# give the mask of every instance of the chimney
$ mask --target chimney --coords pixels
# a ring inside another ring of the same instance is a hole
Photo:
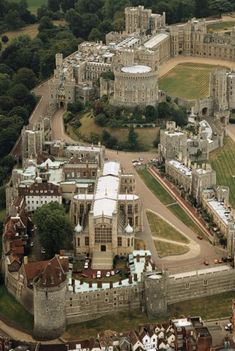
[[[155,262],[152,262],[152,270],[155,271],[156,267],[156,266]]]
[[[102,288],[102,281],[97,281],[97,288]]]
[[[128,281],[130,285],[131,283],[132,285],[132,275],[129,275]]]
[[[80,285],[84,284],[83,283],[83,279],[80,279]]]
[[[119,285],[122,285],[122,279],[120,277],[119,281]]]
[[[24,256],[24,264],[27,264],[28,262],[28,256]]]
[[[114,282],[110,281],[110,289],[114,288],[113,287],[113,283]]]
[[[89,288],[92,288],[92,281],[89,281]]]
[[[138,254],[136,258],[137,262],[140,262],[140,255]]]
[[[138,278],[137,273],[134,273],[134,281],[137,282],[138,280]]]

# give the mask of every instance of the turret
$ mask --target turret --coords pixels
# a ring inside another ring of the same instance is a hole
[[[66,302],[67,280],[66,272],[68,271],[68,262],[67,258],[56,256],[50,260],[45,268],[39,276],[35,279],[34,284],[34,329],[33,334],[36,339],[54,339],[60,336],[65,331],[66,325],[66,317],[65,306]]]

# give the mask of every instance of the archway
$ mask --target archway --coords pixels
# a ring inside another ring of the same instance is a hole
[[[206,107],[205,106],[202,110],[202,115],[205,116],[206,116],[208,112],[208,108]]]
[[[101,245],[101,252],[106,252],[106,245]]]
[[[60,103],[60,108],[64,108],[64,103],[65,102],[61,101],[60,101],[59,105]]]

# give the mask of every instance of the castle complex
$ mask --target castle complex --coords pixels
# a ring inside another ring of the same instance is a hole
[[[155,105],[159,101],[158,86],[158,72],[159,66],[171,58],[179,55],[204,57],[231,61],[235,61],[235,28],[231,30],[231,35],[212,33],[208,33],[206,21],[193,19],[184,24],[167,26],[165,22],[165,15],[154,14],[142,6],[130,7],[125,9],[125,31],[120,33],[111,32],[106,35],[106,43],[84,42],[80,44],[77,51],[64,59],[61,54],[56,54],[56,66],[53,79],[49,81],[50,101],[51,106],[63,106],[78,100],[84,103],[89,100],[107,95],[111,104],[115,105],[132,107],[138,105],[142,106]],[[211,74],[208,98],[191,101],[189,106],[194,108],[194,113],[200,116],[205,115],[214,116],[226,122],[230,112],[235,106],[235,76],[233,72],[228,72],[223,69]],[[114,78],[110,77],[106,72],[113,72]]]
[[[2,265],[7,289],[34,317],[34,336],[42,339],[57,338],[65,329],[67,325],[90,320],[122,310],[130,311],[138,308],[155,318],[167,312],[168,305],[192,298],[207,296],[235,289],[235,278],[234,269],[226,264],[180,273],[165,271],[157,267],[149,250],[135,250],[136,234],[145,234],[143,226],[143,212],[141,200],[135,189],[135,178],[133,174],[125,173],[118,161],[105,159],[105,148],[100,145],[68,145],[63,141],[47,141],[42,123],[35,127],[22,129],[22,147],[23,169],[15,168],[6,190],[8,216],[4,227]],[[192,20],[185,24],[166,26],[165,15],[154,14],[142,6],[133,8],[126,8],[125,13],[126,24],[124,33],[107,33],[106,44],[85,42],[79,45],[78,51],[63,60],[62,54],[57,54],[54,76],[49,82],[49,94],[51,106],[59,107],[75,101],[85,102],[100,96],[107,95],[111,104],[121,106],[154,106],[159,100],[158,81],[158,69],[160,64],[177,55],[189,55],[235,60],[235,30],[228,36],[208,33],[205,20]],[[165,164],[166,174],[210,213],[220,231],[228,241],[228,253],[234,255],[235,222],[228,201],[229,190],[224,187],[216,187],[216,174],[207,163],[209,152],[222,145],[224,130],[218,130],[215,122],[212,127],[205,118],[200,118],[197,133],[183,131],[172,122],[168,122],[165,129],[160,132],[159,157]],[[62,251],[50,260],[30,261],[24,250],[37,230],[32,223],[32,215],[39,207],[52,201],[68,205],[70,218],[74,226],[73,249],[69,252]],[[235,107],[235,74],[219,69],[211,74],[208,98],[193,101],[191,119],[193,124],[198,117],[208,116],[226,123],[230,112]],[[127,263],[120,278],[115,268],[114,261],[117,257]],[[203,163],[199,168],[191,165],[196,161]],[[68,255],[73,263],[69,263]]]

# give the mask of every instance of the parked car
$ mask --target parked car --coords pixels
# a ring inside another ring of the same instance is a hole
[[[229,324],[225,325],[225,327],[224,327],[226,331],[232,331],[233,330],[233,326],[232,323],[227,323]]]
[[[203,237],[199,235],[196,237],[200,240],[204,239],[203,238]]]
[[[46,252],[45,248],[41,247],[41,254],[45,254]]]
[[[114,276],[115,274],[115,272],[113,271],[111,271],[111,276]]]
[[[96,276],[97,278],[101,278],[101,271],[97,271]]]
[[[34,247],[34,242],[32,241],[31,240],[30,247]]]
[[[202,263],[204,263],[204,265],[208,266],[209,264],[210,263],[206,260]]]
[[[110,277],[110,272],[108,272],[110,271],[106,272],[106,277]]]

